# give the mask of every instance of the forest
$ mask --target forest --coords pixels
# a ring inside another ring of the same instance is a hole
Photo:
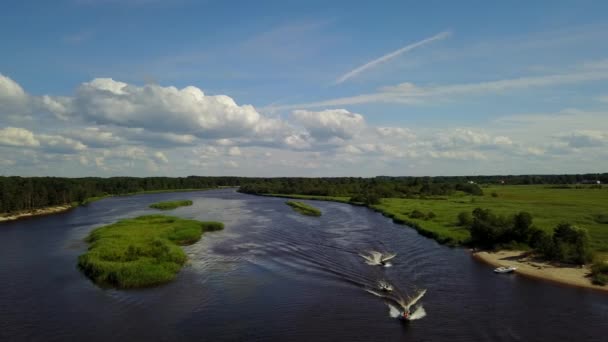
[[[339,177],[333,178],[310,178],[294,177],[272,178],[222,177],[211,177],[193,176],[172,178],[168,177],[117,177],[105,178],[93,177],[81,178],[0,176],[0,213],[9,213],[32,210],[51,206],[85,202],[88,198],[127,194],[148,191],[160,191],[184,189],[205,189],[224,186],[240,187],[241,192],[254,194],[273,193],[354,197],[361,202],[374,203],[378,198],[447,195],[458,190],[475,195],[483,194],[482,189],[475,184],[548,184],[558,186],[585,183],[608,182],[608,173],[603,174],[561,175],[478,176],[456,177],[392,177],[382,176],[371,178]]]

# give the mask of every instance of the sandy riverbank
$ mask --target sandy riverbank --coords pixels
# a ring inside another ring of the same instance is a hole
[[[31,211],[12,214],[9,214],[5,216],[0,216],[0,222],[15,220],[28,217],[44,215],[52,214],[65,211],[70,209],[73,207],[69,205],[64,205],[60,206],[56,206],[38,209],[33,210]]]
[[[559,266],[536,260],[526,255],[526,252],[516,251],[500,251],[496,252],[479,252],[473,253],[474,257],[480,260],[496,267],[501,266],[512,266],[517,267],[516,273],[526,276],[555,282],[578,287],[590,288],[608,292],[608,286],[603,286],[593,285],[588,277],[590,270],[586,267],[583,268],[579,267]]]

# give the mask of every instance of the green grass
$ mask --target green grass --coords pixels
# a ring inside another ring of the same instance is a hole
[[[318,209],[305,203],[296,201],[287,201],[285,203],[293,208],[293,209],[301,214],[309,216],[321,216],[321,211]]]
[[[189,206],[193,204],[194,203],[190,200],[179,200],[175,201],[171,201],[159,202],[149,205],[151,206],[148,207],[161,210],[169,210],[177,208],[183,206]]]
[[[188,258],[179,246],[192,244],[199,240],[205,231],[213,231],[223,229],[223,224],[219,222],[203,222],[162,215],[149,215],[130,219],[125,219],[97,229],[90,233],[86,241],[90,243],[89,250],[78,258],[78,266],[84,273],[98,285],[120,288],[133,288],[153,286],[171,281],[177,274]]]
[[[608,224],[601,223],[600,215],[608,213],[608,187],[597,189],[587,187],[581,188],[557,188],[539,185],[522,185],[520,186],[492,186],[484,187],[484,196],[472,196],[459,192],[452,196],[439,196],[425,199],[383,198],[380,204],[369,206],[391,218],[396,222],[412,226],[422,234],[444,243],[456,245],[461,244],[469,238],[469,230],[457,225],[457,215],[462,211],[471,211],[478,207],[490,209],[496,213],[510,215],[522,211],[526,211],[532,214],[535,226],[550,233],[556,225],[562,222],[568,222],[588,230],[590,238],[591,248],[608,257]],[[415,210],[425,213],[432,212],[437,215],[431,219],[411,219],[410,214]],[[349,197],[337,197],[339,202],[347,202]],[[334,200],[330,197],[315,196],[315,199]],[[286,197],[309,198],[306,196],[295,196],[282,194]],[[492,196],[496,192],[496,197]]]

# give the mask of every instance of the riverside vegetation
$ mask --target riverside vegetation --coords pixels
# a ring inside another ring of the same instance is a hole
[[[194,203],[190,200],[177,200],[175,201],[170,201],[158,202],[150,205],[149,207],[152,208],[162,210],[169,210],[177,208],[183,206],[190,206]]]
[[[287,201],[286,204],[292,207],[294,211],[296,211],[300,213],[301,214],[309,216],[321,216],[321,211],[318,209],[312,206],[302,202],[294,201]]]
[[[346,190],[332,192],[330,196],[317,195],[319,188],[308,189],[300,183],[292,182],[282,185],[263,183],[258,186],[250,184],[242,187],[240,191],[256,193],[257,189],[274,191],[268,194],[302,199],[329,200],[367,206],[391,218],[397,223],[406,224],[416,229],[423,235],[449,245],[461,245],[491,249],[513,249],[534,251],[537,256],[545,260],[566,264],[583,264],[595,261],[591,269],[592,281],[596,284],[605,284],[608,280],[608,266],[604,261],[608,256],[608,191],[600,185],[562,184],[538,185],[506,185],[488,184],[480,186],[476,184],[426,183],[393,184],[378,182],[353,193]],[[299,193],[282,192],[291,189],[297,189]]]
[[[113,224],[98,228],[91,232],[87,239],[90,244],[88,251],[78,258],[78,266],[85,274],[98,285],[120,288],[129,288],[148,287],[164,283],[173,280],[188,258],[179,246],[190,245],[200,240],[203,233],[223,229],[223,224],[219,222],[204,222],[163,215],[148,215],[135,218],[121,220]]]

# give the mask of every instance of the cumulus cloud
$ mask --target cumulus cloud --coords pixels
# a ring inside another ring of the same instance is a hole
[[[99,127],[86,127],[82,129],[73,129],[64,134],[78,140],[79,140],[91,147],[107,147],[116,146],[124,143],[123,139],[115,135],[115,133],[108,130],[105,130]]]
[[[181,89],[150,84],[141,87],[107,78],[97,78],[80,86],[71,102],[71,115],[81,115],[87,120],[101,124],[111,124],[125,127],[138,128],[159,132],[169,131],[174,133],[191,134],[207,138],[227,138],[255,133],[257,126],[265,124],[263,117],[250,105],[237,105],[233,99],[225,95],[208,96],[199,88],[191,86]]]
[[[71,153],[86,150],[87,146],[80,142],[73,139],[57,135],[44,135],[42,134],[37,136],[46,151],[56,153]]]
[[[389,138],[396,138],[408,140],[414,140],[416,137],[415,133],[410,130],[410,129],[398,127],[378,127],[374,130],[380,137]]]
[[[0,113],[14,111],[22,109],[28,105],[28,96],[25,92],[20,85],[8,77],[0,73]]]
[[[503,136],[491,136],[484,132],[467,129],[459,128],[457,129],[441,132],[433,143],[436,148],[441,150],[462,148],[474,146],[484,148],[499,148],[512,146],[513,142],[509,137]]]
[[[366,125],[363,116],[359,114],[352,113],[345,109],[334,109],[315,112],[316,111],[297,110],[292,113],[295,122],[302,126],[315,138],[322,140],[327,140],[333,137],[345,139],[349,139],[364,129]]]
[[[40,146],[40,142],[36,139],[32,131],[30,131],[22,128],[8,127],[0,130],[0,145],[11,146],[31,147],[35,147]]]

